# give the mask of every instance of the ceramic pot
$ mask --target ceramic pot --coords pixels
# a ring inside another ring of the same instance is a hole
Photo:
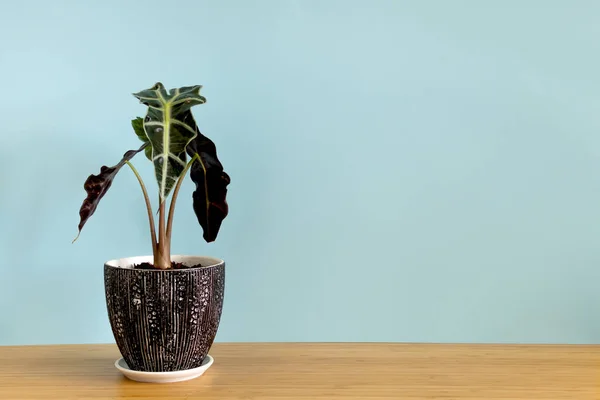
[[[187,266],[201,265],[201,267],[180,269],[158,270],[132,269],[134,265],[153,261],[152,255],[113,260],[105,263],[104,270],[106,303],[112,331],[118,347],[129,368],[136,371],[159,372],[188,370],[200,367],[214,341],[220,321],[224,294],[225,264],[223,260],[208,257],[192,256],[172,256],[172,261],[182,263]]]

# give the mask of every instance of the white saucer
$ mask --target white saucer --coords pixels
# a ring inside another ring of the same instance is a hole
[[[134,381],[149,383],[169,383],[185,381],[199,377],[213,364],[214,360],[210,355],[207,355],[199,368],[178,371],[160,372],[148,372],[131,370],[123,358],[118,359],[115,363],[115,367],[126,377]]]

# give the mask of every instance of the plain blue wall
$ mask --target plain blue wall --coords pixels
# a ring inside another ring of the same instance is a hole
[[[232,178],[229,195],[230,211],[216,243],[205,245],[191,207],[189,182],[178,203],[173,248],[174,253],[214,255],[228,261],[226,299],[218,341],[427,341],[450,342],[600,342],[600,1],[398,1],[299,1],[161,1],[54,1],[0,2],[0,136],[0,344],[112,342],[105,309],[102,264],[108,259],[150,253],[145,211],[137,182],[128,169],[122,172],[75,244],[70,243],[75,235],[85,178],[139,144],[128,122],[145,110],[130,94],[160,81],[169,87],[201,83],[208,102],[194,109],[200,128],[217,143],[221,159]],[[150,164],[140,156],[134,160],[155,191]]]

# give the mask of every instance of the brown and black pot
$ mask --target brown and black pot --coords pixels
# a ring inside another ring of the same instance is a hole
[[[225,261],[214,258],[197,256],[172,256],[172,262],[181,263],[189,268],[163,270],[132,268],[137,265],[152,262],[152,256],[143,256],[113,260],[105,263],[104,270],[106,302],[111,328],[118,347],[128,368],[134,371],[157,372],[181,371],[198,369],[206,358],[215,338],[219,326],[224,297]]]

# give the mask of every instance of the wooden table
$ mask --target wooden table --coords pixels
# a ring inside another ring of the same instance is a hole
[[[0,347],[0,400],[45,399],[152,399],[189,400],[243,399],[288,400],[299,399],[322,400],[348,399],[357,400],[380,399],[410,400],[435,399],[475,399],[479,400],[512,399],[578,399],[600,399],[600,347],[588,346],[438,345],[396,344],[215,344],[211,350],[216,362],[203,376],[195,380],[172,384],[144,384],[126,380],[112,365],[120,355],[115,345],[87,345]]]

